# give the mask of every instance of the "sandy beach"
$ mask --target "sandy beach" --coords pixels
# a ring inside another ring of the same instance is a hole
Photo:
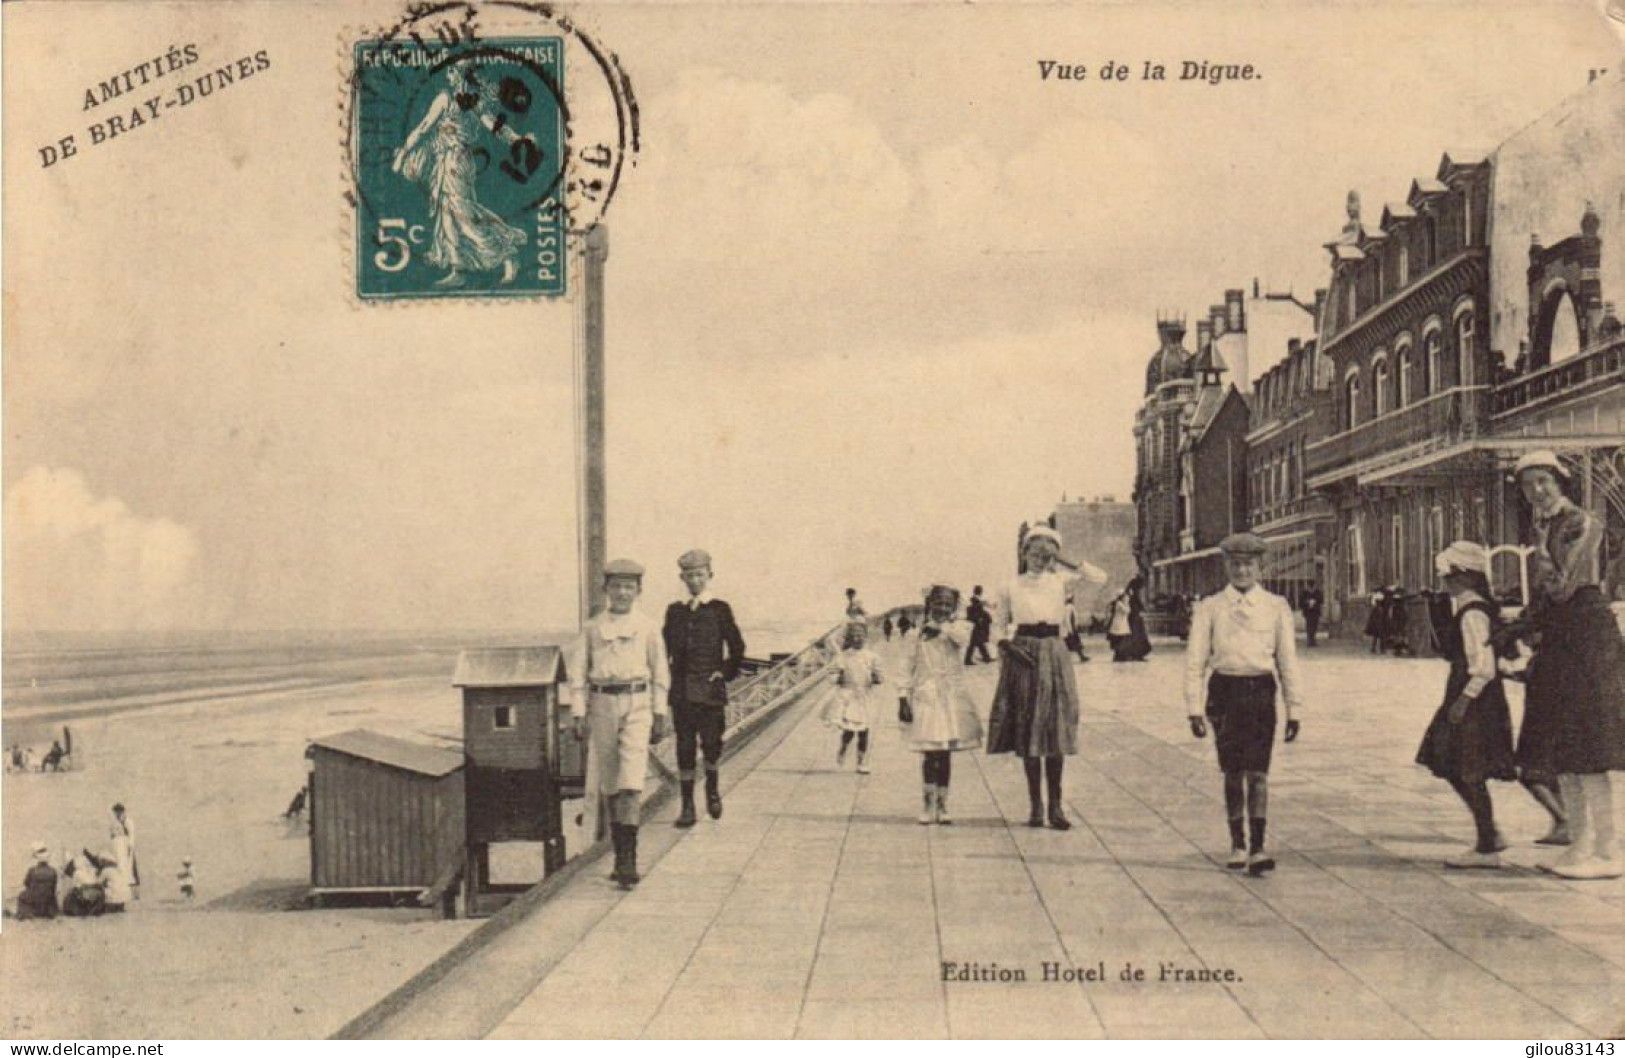
[[[108,851],[111,804],[122,801],[137,824],[139,898],[123,916],[20,923],[8,918],[0,928],[0,1034],[8,1038],[309,1038],[326,1036],[428,964],[480,924],[475,920],[440,921],[432,912],[413,908],[304,907],[309,878],[309,844],[305,831],[278,818],[304,780],[304,750],[309,739],[361,727],[420,741],[460,745],[460,697],[451,682],[457,651],[439,639],[418,643],[341,644],[290,652],[285,647],[174,654],[168,673],[149,651],[110,661],[101,654],[8,656],[4,742],[48,746],[65,721],[72,726],[76,766],[66,773],[6,773],[0,851],[7,909],[12,907],[35,841],[47,842],[58,867],[69,850]],[[754,654],[794,648],[818,629],[771,627],[746,631]],[[175,877],[185,856],[192,857],[198,885],[194,904],[182,902]],[[581,839],[568,810],[566,842],[572,855]]]
[[[125,708],[113,699],[101,713],[73,720],[78,769],[60,774],[6,774],[4,789],[3,870],[9,908],[29,859],[30,842],[45,841],[59,860],[62,850],[107,849],[110,804],[122,800],[137,823],[141,896],[126,915],[50,923],[5,921],[0,942],[0,1034],[8,1038],[323,1037],[478,927],[477,921],[440,921],[426,910],[357,908],[297,910],[309,879],[308,842],[302,827],[290,827],[277,818],[303,780],[305,740],[358,726],[416,738],[456,735],[461,717],[449,657],[417,664],[445,668],[443,675],[357,680],[326,686]],[[194,905],[182,903],[175,879],[183,856],[192,856],[199,885]],[[11,730],[28,726],[7,718]]]

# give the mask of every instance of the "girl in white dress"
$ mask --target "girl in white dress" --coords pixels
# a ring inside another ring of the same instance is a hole
[[[1063,756],[1076,753],[1079,704],[1075,676],[1062,641],[1069,598],[1080,578],[1098,585],[1106,580],[1105,573],[1086,563],[1068,571],[1057,569],[1061,542],[1058,532],[1041,524],[1030,530],[1022,546],[1023,570],[1001,590],[999,614],[1003,629],[1000,641],[1001,673],[989,720],[988,753],[1015,753],[1023,758],[1031,805],[1028,826],[1068,830],[1071,825],[1062,808]],[[1047,787],[1049,806],[1046,814],[1042,787]]]
[[[905,726],[905,738],[911,749],[922,754],[923,806],[918,821],[922,824],[952,824],[947,805],[952,753],[977,748],[982,744],[982,727],[975,704],[963,686],[964,656],[975,627],[969,621],[955,620],[960,596],[956,589],[938,584],[931,589],[926,600],[926,618],[921,628],[911,631],[903,638],[901,668],[898,679],[899,718]]]
[[[861,619],[849,623],[844,631],[842,647],[835,660],[837,690],[826,709],[824,720],[842,732],[837,757],[837,766],[842,768],[854,738],[857,743],[857,773],[869,774],[869,733],[876,716],[876,687],[882,683],[882,674],[878,657],[867,648],[867,624]]]

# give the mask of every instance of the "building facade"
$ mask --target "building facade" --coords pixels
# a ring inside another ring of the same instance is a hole
[[[1602,518],[1608,530],[1603,552],[1607,586],[1617,598],[1625,591],[1625,346],[1614,302],[1625,290],[1625,254],[1606,252],[1609,234],[1625,238],[1625,196],[1618,190],[1625,157],[1617,130],[1625,125],[1625,79],[1602,79],[1482,159],[1446,154],[1433,178],[1414,181],[1404,202],[1387,205],[1375,229],[1363,223],[1357,197],[1350,196],[1348,225],[1327,248],[1332,262],[1329,293],[1321,315],[1317,369],[1328,379],[1332,430],[1304,447],[1306,486],[1330,503],[1332,523],[1322,550],[1331,597],[1343,611],[1345,629],[1362,625],[1369,593],[1389,584],[1409,592],[1437,588],[1431,557],[1455,538],[1507,545],[1527,536],[1528,514],[1507,471],[1521,454],[1536,448],[1555,449],[1573,471],[1573,498]],[[1498,591],[1516,587],[1516,560],[1505,556],[1494,571]]]
[[[1299,596],[1311,583],[1325,583],[1325,559],[1334,540],[1335,518],[1328,498],[1308,487],[1305,452],[1335,429],[1332,391],[1317,374],[1318,352],[1316,341],[1289,340],[1286,357],[1266,370],[1254,385],[1247,436],[1249,523],[1271,548],[1265,567],[1265,585],[1296,604]]]
[[[1304,448],[1308,487],[1324,494],[1335,511],[1331,556],[1333,595],[1357,623],[1363,619],[1364,600],[1379,587],[1394,586],[1412,592],[1434,586],[1431,556],[1453,539],[1489,536],[1495,461],[1473,443],[1487,431],[1492,358],[1482,334],[1488,291],[1487,221],[1490,197],[1490,166],[1486,160],[1443,157],[1435,177],[1414,180],[1404,201],[1386,205],[1375,228],[1363,221],[1359,199],[1351,193],[1343,233],[1327,245],[1331,274],[1317,344],[1332,395],[1333,431]]]
[[[1057,505],[1050,521],[1063,538],[1062,557],[1073,563],[1087,561],[1107,572],[1108,580],[1098,593],[1101,600],[1108,600],[1116,595],[1138,571],[1135,553],[1136,509],[1132,503],[1119,502],[1109,495],[1089,500],[1063,501]]]
[[[1196,350],[1184,348],[1185,324],[1178,316],[1158,319],[1159,346],[1147,366],[1145,399],[1136,419],[1137,467],[1134,501],[1138,519],[1134,558],[1148,577],[1148,590],[1153,600],[1174,595],[1206,594],[1224,583],[1217,541],[1247,524],[1247,472],[1245,439],[1248,423],[1247,400],[1230,380],[1233,365],[1239,364],[1243,378],[1247,362],[1247,314],[1243,290],[1233,289],[1197,325]]]

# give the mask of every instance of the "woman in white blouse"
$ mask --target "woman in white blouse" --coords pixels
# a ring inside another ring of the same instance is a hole
[[[1031,803],[1029,826],[1071,829],[1062,807],[1063,756],[1077,753],[1078,699],[1075,677],[1062,640],[1070,597],[1079,579],[1103,584],[1106,574],[1089,564],[1065,571],[1058,569],[1061,538],[1052,528],[1042,525],[1030,530],[1021,548],[1025,570],[999,589],[1001,673],[989,721],[988,753],[1015,753],[1023,758]],[[1042,787],[1047,789],[1049,803],[1046,815]]]

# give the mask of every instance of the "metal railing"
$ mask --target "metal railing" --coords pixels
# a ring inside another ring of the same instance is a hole
[[[1395,410],[1308,446],[1305,450],[1305,469],[1310,478],[1347,468],[1364,461],[1389,453],[1414,448],[1441,447],[1476,435],[1488,412],[1490,393],[1488,387],[1472,386],[1449,389],[1403,408]]]
[[[1565,396],[1597,383],[1625,381],[1625,334],[1577,355],[1497,385],[1493,392],[1491,411],[1496,416],[1506,415],[1556,397]]]
[[[796,693],[828,671],[836,652],[832,643],[842,626],[835,626],[800,650],[769,667],[740,681],[730,688],[725,727],[732,729],[752,715]]]

